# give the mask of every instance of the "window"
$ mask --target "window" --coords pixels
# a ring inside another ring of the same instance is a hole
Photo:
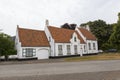
[[[58,54],[59,56],[63,55],[62,45],[58,45]]]
[[[70,45],[67,45],[67,53],[69,56],[71,52],[70,49],[71,51]]]
[[[23,57],[32,57],[36,55],[36,50],[32,48],[26,48],[22,50],[23,55],[22,53]]]
[[[95,43],[93,43],[93,49],[96,50]]]
[[[74,45],[74,53],[77,54],[78,53],[77,50],[77,45]]]
[[[86,52],[86,46],[84,44],[84,52]]]
[[[89,43],[88,42],[89,50],[91,50],[91,44]]]
[[[74,38],[74,42],[76,42],[77,41],[75,36]]]

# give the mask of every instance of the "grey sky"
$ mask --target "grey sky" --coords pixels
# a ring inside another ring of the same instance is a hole
[[[108,23],[115,23],[117,20],[117,15],[119,11],[120,13],[120,0],[0,0],[0,28],[4,29],[3,30],[2,32],[6,33],[13,36],[16,32],[16,25],[18,25],[25,28],[40,29],[42,29],[43,31],[45,24],[45,20],[48,19],[50,24],[51,25],[55,26],[59,26],[67,22],[68,23],[75,23],[79,26],[82,22],[83,23],[90,21],[101,19],[107,22]]]

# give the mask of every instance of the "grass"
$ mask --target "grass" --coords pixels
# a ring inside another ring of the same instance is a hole
[[[65,61],[84,61],[97,60],[119,60],[120,58],[120,53],[104,53],[102,54],[94,55],[88,56],[76,57],[66,58]]]

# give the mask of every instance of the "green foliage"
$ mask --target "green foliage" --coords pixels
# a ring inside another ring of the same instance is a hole
[[[120,13],[118,13],[118,19],[117,23],[113,24],[106,24],[106,22],[102,20],[98,20],[91,22],[91,21],[87,23],[81,24],[81,26],[89,25],[92,33],[98,38],[98,41],[99,49],[107,50],[108,49],[118,49],[116,50],[120,51]]]
[[[89,25],[90,27],[91,32],[97,37],[98,41],[99,49],[104,49],[102,50],[108,49],[106,48],[111,45],[108,44],[108,40],[110,36],[113,31],[112,27],[113,29],[113,25],[108,24],[107,25],[105,21],[101,20],[96,20],[92,22],[91,21],[80,25],[81,26]]]
[[[119,12],[118,17],[119,18],[117,24],[115,25],[114,26],[113,32],[111,36],[110,37],[109,41],[111,45],[115,47],[116,49],[120,50],[120,14]]]
[[[2,34],[4,33],[0,34],[0,56],[6,56],[6,59],[8,55],[11,55],[16,53],[16,50],[14,48],[14,42],[12,41],[10,36],[6,34]]]

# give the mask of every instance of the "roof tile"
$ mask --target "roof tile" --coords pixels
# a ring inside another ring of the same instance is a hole
[[[86,29],[82,28],[79,28],[79,29],[86,38],[88,40],[97,40],[97,39],[91,32]]]
[[[81,43],[85,43],[81,36],[79,35],[77,31],[73,30],[66,29],[62,28],[52,27],[54,26],[48,26],[48,28],[52,36],[55,41],[55,42],[60,43],[70,43],[70,39],[71,39],[74,32],[76,33],[78,37],[81,42]]]
[[[21,44],[23,47],[29,47],[27,46],[32,47],[38,47],[43,46],[44,47],[49,46],[49,43],[46,36],[44,31],[37,30],[27,29],[22,28],[18,28],[18,33]]]

